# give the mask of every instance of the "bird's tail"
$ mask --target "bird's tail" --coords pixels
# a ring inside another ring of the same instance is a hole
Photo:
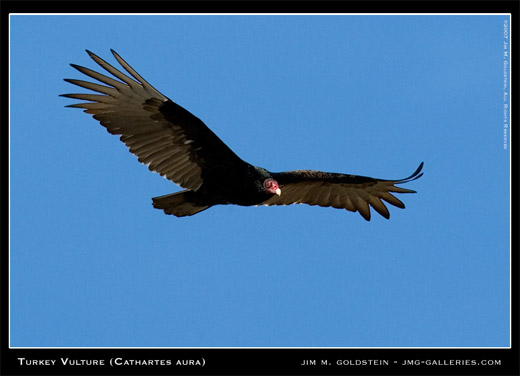
[[[189,190],[185,190],[180,192],[152,198],[154,208],[161,209],[167,214],[178,216],[176,217],[190,216],[200,212],[210,207],[212,205],[203,205],[197,204],[190,200],[190,199],[194,192]]]

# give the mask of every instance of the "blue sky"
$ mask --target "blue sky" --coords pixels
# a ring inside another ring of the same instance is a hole
[[[509,134],[504,142],[504,23],[508,16],[12,16],[10,42],[10,300],[10,345],[18,347],[490,347],[509,346],[509,283],[510,153]],[[109,48],[113,48],[158,90],[199,117],[244,160],[272,171],[315,169],[391,179],[407,177],[424,160],[424,177],[405,186],[419,193],[399,196],[408,207],[404,210],[392,207],[390,221],[375,214],[370,222],[344,210],[296,205],[285,207],[257,207],[219,206],[187,219],[168,216],[151,206],[151,198],[180,190],[177,186],[139,164],[117,137],[108,134],[90,115],[63,106],[75,102],[57,95],[79,91],[62,78],[85,78],[67,64],[73,63],[100,70],[83,50],[88,49],[114,64]]]

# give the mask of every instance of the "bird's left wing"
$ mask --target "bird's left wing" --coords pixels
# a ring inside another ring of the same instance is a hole
[[[204,169],[210,170],[216,166],[232,166],[243,161],[198,118],[166,97],[149,84],[112,49],[113,56],[133,78],[126,75],[96,55],[87,50],[87,52],[94,61],[120,81],[87,68],[71,64],[76,70],[106,85],[68,78],[65,81],[93,91],[98,94],[65,94],[61,96],[88,101],[67,106],[81,108],[86,112],[93,115],[110,133],[120,135],[120,139],[127,145],[131,153],[135,154],[139,161],[147,165],[151,171],[157,172],[184,188],[196,190],[203,184]]]
[[[388,219],[390,215],[388,210],[382,200],[399,208],[406,207],[401,201],[390,193],[417,193],[412,190],[399,187],[394,185],[410,182],[422,176],[421,170],[424,164],[422,162],[417,170],[409,177],[397,180],[388,180],[378,179],[362,176],[350,175],[308,170],[292,171],[272,174],[279,184],[281,189],[281,196],[274,196],[261,204],[269,206],[273,205],[306,204],[327,207],[342,208],[354,212],[358,211],[366,220],[370,221],[370,206],[383,216]]]

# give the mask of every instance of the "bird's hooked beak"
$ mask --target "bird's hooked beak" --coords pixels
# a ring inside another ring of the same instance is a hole
[[[277,196],[281,196],[281,189],[279,188],[277,188],[275,192],[275,193]]]

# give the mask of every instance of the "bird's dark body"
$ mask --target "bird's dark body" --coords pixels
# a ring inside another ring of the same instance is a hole
[[[242,160],[214,133],[197,117],[162,94],[148,83],[116,53],[112,51],[115,58],[133,79],[87,50],[91,58],[119,81],[87,68],[72,64],[74,68],[105,85],[66,78],[68,82],[93,91],[98,94],[66,94],[62,96],[88,101],[68,106],[82,108],[96,119],[112,134],[120,135],[121,140],[138,159],[152,170],[183,187],[184,191],[153,198],[154,207],[179,217],[193,215],[214,205],[231,204],[244,206],[261,205],[285,205],[300,203],[346,209],[350,211],[358,211],[366,220],[370,220],[370,206],[387,219],[390,215],[383,201],[404,209],[404,204],[389,192],[414,193],[416,191],[394,186],[420,178],[423,162],[411,176],[404,179],[392,180],[376,179],[363,176],[304,170],[272,173],[263,168],[254,166]]]
[[[197,192],[199,196],[205,200],[205,202],[213,205],[222,204],[232,204],[246,206],[258,205],[273,196],[262,190],[262,182],[271,176],[268,173],[245,162],[244,162],[236,167],[232,172],[224,168],[203,174],[203,178],[204,182]],[[238,192],[235,187],[241,187]]]
[[[191,126],[186,133],[187,138],[202,157],[198,162],[204,166],[204,160],[212,160],[211,168],[202,169],[202,184],[195,195],[190,196],[200,204],[216,205],[221,204],[232,204],[246,206],[257,205],[269,199],[271,195],[262,190],[262,182],[271,176],[268,171],[254,166],[242,160],[201,121],[195,116],[173,102],[169,100],[158,108],[164,117],[175,123],[185,123],[191,119]],[[242,187],[238,191],[236,187]]]

